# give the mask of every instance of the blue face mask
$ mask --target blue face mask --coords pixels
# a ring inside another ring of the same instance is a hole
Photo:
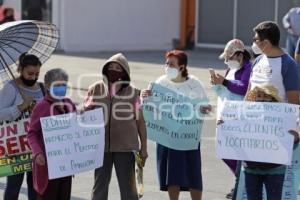
[[[66,95],[67,90],[67,86],[66,85],[63,85],[59,86],[54,86],[50,87],[50,95],[55,99],[64,99]]]

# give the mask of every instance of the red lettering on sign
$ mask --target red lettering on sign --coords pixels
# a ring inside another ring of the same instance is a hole
[[[0,157],[6,156],[5,155],[6,150],[5,147],[2,145],[4,145],[4,141],[2,140],[0,140]]]
[[[6,132],[8,133],[6,133],[8,137],[11,136],[11,133],[15,135],[19,134],[18,133],[17,124],[14,124],[13,127],[12,127],[8,125],[7,128]]]
[[[29,121],[26,121],[23,123],[25,132],[28,133],[29,129],[29,123],[30,125]]]
[[[21,152],[25,152],[31,149],[30,148],[30,147],[28,143],[27,136],[25,135],[23,135],[19,137],[20,146],[21,150]]]
[[[8,154],[14,154],[19,153],[19,149],[15,147],[18,147],[17,138],[18,137],[10,137],[12,138],[8,138],[6,141],[7,148]]]

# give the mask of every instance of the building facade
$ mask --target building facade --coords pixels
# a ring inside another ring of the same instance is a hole
[[[60,31],[60,42],[59,49],[66,51],[85,51],[89,52],[98,51],[131,50],[165,50],[173,48],[174,45],[181,47],[185,47],[190,46],[191,42],[197,47],[214,48],[223,48],[227,41],[233,38],[238,38],[244,41],[246,45],[252,45],[253,27],[262,21],[267,20],[275,21],[279,24],[282,31],[281,45],[284,45],[285,39],[285,31],[282,27],[281,19],[289,9],[297,4],[300,0],[197,0],[34,0],[37,1],[47,1],[47,7],[44,11],[44,16],[45,20],[51,21],[59,27]],[[26,12],[22,10],[25,0],[4,0],[4,3],[17,9],[21,9],[22,17],[26,16]]]
[[[299,1],[291,0],[227,0],[223,1],[217,0],[197,0],[196,23],[196,38],[195,43],[197,47],[218,48],[223,48],[225,43],[233,38],[241,39],[247,45],[251,45],[253,36],[253,28],[260,22],[268,20],[277,22],[280,27],[282,36],[281,39],[281,46],[285,45],[286,32],[282,26],[282,18],[292,6],[300,6]]]

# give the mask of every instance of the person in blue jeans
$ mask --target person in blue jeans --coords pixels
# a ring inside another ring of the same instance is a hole
[[[25,53],[20,56],[19,61],[19,65],[18,69],[20,76],[13,81],[7,82],[0,91],[0,121],[13,121],[17,119],[25,113],[31,111],[33,107],[38,101],[42,100],[44,95],[42,86],[37,82],[40,70],[41,64],[39,58],[34,55]],[[3,199],[6,200],[18,200],[19,194],[23,181],[25,173],[20,173],[20,174],[9,176],[7,177],[7,181]],[[27,177],[28,197],[29,200],[36,200],[36,192],[34,191],[33,184],[32,174],[30,170],[30,172],[26,172]]]
[[[285,165],[278,164],[257,162],[247,161],[243,161],[243,165],[245,169],[245,179],[246,191],[248,200],[263,200],[263,185],[265,185],[266,190],[267,200],[281,200],[283,184],[285,175],[286,167]],[[261,86],[257,86],[252,90],[248,93],[245,99],[246,101],[265,102],[282,102],[281,98],[278,95],[278,90],[273,86],[269,84],[262,84]],[[295,131],[291,130],[288,132],[294,136],[294,148],[299,142],[299,133]]]
[[[298,66],[300,66],[300,37],[297,42],[296,48],[294,56],[296,63],[297,61]]]
[[[288,13],[284,16],[282,20],[283,26],[287,31],[286,47],[287,51],[292,58],[293,56],[296,48],[296,44],[298,39],[300,35],[300,7],[293,7],[295,8],[291,8]]]

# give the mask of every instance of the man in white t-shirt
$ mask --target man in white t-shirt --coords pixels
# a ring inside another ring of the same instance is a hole
[[[300,80],[300,70],[294,60],[279,47],[280,31],[277,24],[268,20],[257,25],[254,29],[255,35],[253,41],[252,49],[255,54],[263,54],[257,57],[253,65],[248,90],[265,83],[271,84],[278,89],[280,98],[284,99],[287,102],[295,104],[299,104]]]

